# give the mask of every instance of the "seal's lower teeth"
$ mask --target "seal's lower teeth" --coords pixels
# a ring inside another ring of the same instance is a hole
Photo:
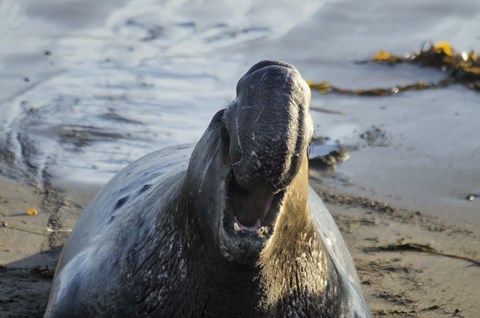
[[[234,227],[234,231],[237,232],[241,231],[240,230],[240,227],[238,223],[236,222],[234,222],[234,226],[232,227]]]
[[[261,226],[263,227],[258,228],[256,232],[257,232],[257,234],[261,236],[262,235],[267,235],[268,233],[268,228],[265,226]]]

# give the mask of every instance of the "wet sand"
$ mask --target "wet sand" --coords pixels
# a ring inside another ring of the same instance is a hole
[[[332,187],[332,176],[312,167],[311,172],[311,184],[320,195],[334,216],[354,258],[366,298],[375,317],[458,317],[473,318],[478,316],[479,304],[480,266],[469,261],[442,256],[416,252],[372,252],[371,249],[400,241],[419,244],[428,244],[441,252],[480,260],[480,231],[469,229],[468,224],[450,223],[439,218],[425,215],[420,211],[413,211],[368,198],[351,195],[343,189]],[[63,191],[27,185],[0,177],[0,222],[7,222],[0,230],[0,317],[41,317],[47,302],[54,266],[62,245],[76,219],[96,191],[96,187],[67,187]],[[31,207],[38,209],[38,216],[29,216],[24,212]]]
[[[63,245],[70,230],[83,209],[97,191],[99,187],[76,187],[70,186],[68,191],[56,190],[49,187],[30,185],[0,177],[0,287],[0,317],[42,317],[47,303],[55,266]],[[27,215],[26,210],[32,208],[37,211],[37,215]]]
[[[341,190],[331,188],[318,179],[311,183],[322,198],[333,215],[352,254],[362,285],[363,290],[374,317],[477,317],[480,309],[478,302],[480,295],[478,288],[480,281],[480,231],[476,227],[473,231],[469,224],[450,221],[425,214],[417,210],[410,210],[368,198],[351,195]],[[403,243],[429,245],[442,253],[471,258],[477,262],[413,251],[399,251],[385,252],[371,251],[389,245],[396,245]]]

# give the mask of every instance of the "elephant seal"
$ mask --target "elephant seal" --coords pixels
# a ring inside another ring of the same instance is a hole
[[[313,133],[313,124],[309,113],[310,89],[294,67],[284,62],[262,61],[253,66],[237,83],[237,98],[227,107],[216,114],[197,145],[170,148],[150,154],[126,167],[99,192],[79,219],[60,256],[45,317],[371,317],[361,292],[356,272],[345,244],[331,216],[319,198],[308,186],[308,146]]]

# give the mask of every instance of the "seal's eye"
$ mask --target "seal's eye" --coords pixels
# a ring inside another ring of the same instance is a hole
[[[227,148],[230,146],[230,139],[228,131],[226,127],[227,126],[222,126],[221,129],[221,138],[224,144]]]

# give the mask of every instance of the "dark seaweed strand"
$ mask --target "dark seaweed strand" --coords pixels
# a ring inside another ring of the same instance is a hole
[[[409,63],[429,67],[433,67],[439,69],[447,74],[447,78],[434,82],[426,83],[421,80],[411,84],[403,85],[398,85],[388,88],[350,89],[341,88],[333,85],[326,81],[318,83],[307,81],[311,89],[317,90],[320,94],[328,94],[333,93],[342,95],[359,96],[371,96],[378,97],[395,95],[405,91],[443,88],[455,84],[461,84],[476,91],[480,91],[480,58],[472,51],[468,53],[459,53],[453,50],[447,52],[444,48],[439,47],[432,44],[430,48],[421,50],[417,52],[412,52],[403,57],[394,55],[387,54],[387,57],[380,59],[373,58],[366,61],[355,62],[358,64],[373,62],[392,66],[401,63]]]

